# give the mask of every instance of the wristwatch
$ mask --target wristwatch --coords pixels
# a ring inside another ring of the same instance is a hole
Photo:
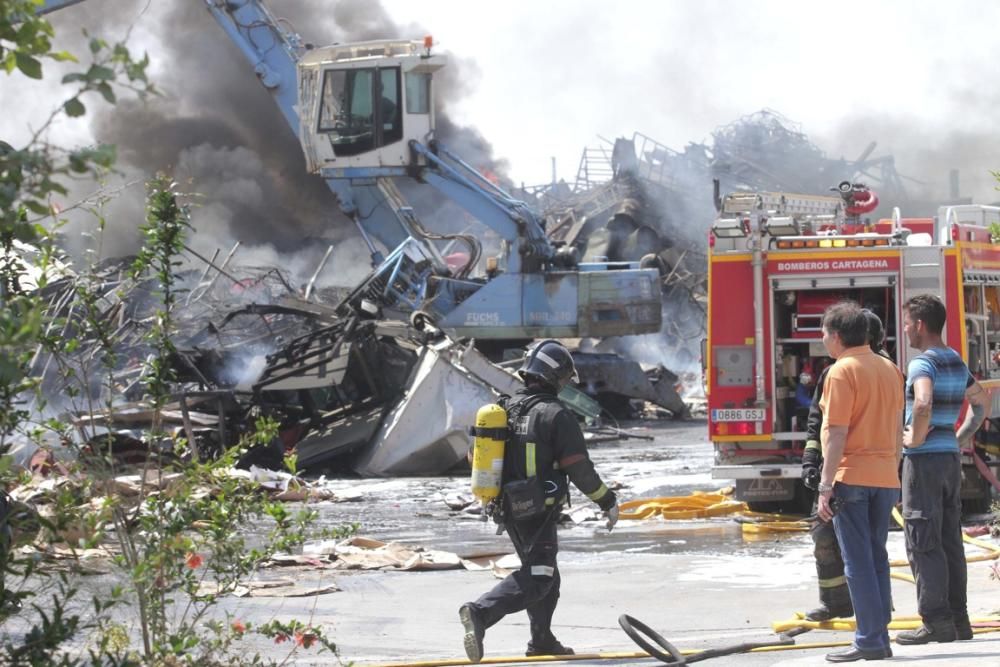
[[[825,484],[820,482],[817,488],[817,492],[821,494],[833,491],[833,486]]]

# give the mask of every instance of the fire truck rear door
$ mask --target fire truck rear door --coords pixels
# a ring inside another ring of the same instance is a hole
[[[940,297],[944,296],[943,248],[939,246],[908,246],[901,249],[901,299],[899,303],[898,321],[902,332],[902,306],[909,298],[922,294],[932,294]],[[906,345],[902,345],[903,353],[902,368],[906,368],[910,360],[918,351]]]

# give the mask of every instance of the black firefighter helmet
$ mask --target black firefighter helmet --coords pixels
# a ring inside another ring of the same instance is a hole
[[[531,377],[553,388],[558,392],[571,381],[577,382],[578,378],[572,356],[568,350],[561,344],[554,340],[543,340],[531,348],[518,372],[522,379],[526,381]]]

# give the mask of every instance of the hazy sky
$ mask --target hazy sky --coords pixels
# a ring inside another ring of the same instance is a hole
[[[611,139],[640,131],[675,149],[707,139],[714,128],[762,108],[773,108],[792,120],[832,157],[856,157],[872,139],[880,142],[876,154],[894,153],[902,173],[939,174],[943,182],[950,167],[962,168],[963,187],[989,192],[992,187],[985,167],[1000,168],[997,134],[1000,3],[953,1],[700,1],[512,0],[497,2],[383,0],[383,4],[400,25],[416,21],[427,27],[441,47],[475,63],[478,75],[472,90],[455,108],[458,120],[475,125],[511,165],[514,179],[531,183],[550,179],[550,156],[556,156],[560,177],[574,177],[583,145],[599,145],[598,135]],[[947,159],[956,164],[926,164]]]
[[[457,121],[477,128],[492,145],[496,157],[508,160],[512,180],[532,184],[549,181],[555,156],[560,177],[573,180],[583,147],[639,131],[677,150],[690,141],[707,141],[714,128],[765,107],[789,117],[831,157],[856,157],[873,139],[879,142],[875,155],[894,154],[899,172],[921,178],[944,196],[948,169],[961,168],[963,194],[974,194],[979,202],[998,200],[988,168],[1000,168],[1000,140],[997,130],[1000,4],[966,0],[857,2],[743,1],[508,0],[504,2],[381,0],[382,13],[374,0],[273,0],[267,4],[279,15],[288,15],[305,38],[318,44],[344,38],[335,33],[349,18],[364,35],[378,32],[388,19],[399,34],[418,38],[430,32],[441,49],[454,55],[462,89],[452,94],[448,110]],[[200,22],[201,0],[148,0],[150,7],[134,28],[133,44],[150,52],[153,77],[167,90],[166,98],[152,102],[181,110],[200,101],[187,88],[205,87],[227,38],[213,26],[202,34],[163,18],[170,8],[190,4],[192,20]],[[146,0],[94,0],[52,16],[62,36],[77,33],[81,24],[120,32],[138,16]],[[0,79],[0,137],[16,140],[53,102],[16,77]],[[83,122],[62,122],[53,137],[88,138],[93,115]],[[183,58],[162,46],[182,41]],[[266,104],[243,114],[267,114]]]

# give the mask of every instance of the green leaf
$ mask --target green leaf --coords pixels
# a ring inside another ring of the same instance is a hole
[[[50,211],[49,207],[35,200],[28,200],[24,202],[24,206],[37,215],[48,215]]]
[[[71,53],[67,51],[60,51],[48,54],[52,59],[58,62],[79,62],[77,58]]]
[[[102,82],[96,87],[97,91],[101,94],[108,103],[112,104],[116,104],[116,97],[110,85],[106,82]]]
[[[42,79],[42,66],[40,61],[24,53],[19,52],[15,52],[16,66],[24,75],[34,79]]]
[[[112,167],[117,158],[117,146],[114,144],[99,144],[92,152],[94,160],[99,164],[107,168]]]
[[[113,70],[107,67],[95,64],[90,67],[86,74],[87,81],[106,81],[114,79],[115,75]]]
[[[93,54],[97,54],[106,45],[104,41],[98,38],[91,38],[89,45],[90,50]]]
[[[78,117],[84,115],[86,111],[84,104],[77,98],[75,97],[67,100],[64,106],[65,110],[68,116],[73,117]]]
[[[83,73],[74,72],[65,75],[62,79],[62,83],[66,84],[78,81],[86,81],[86,77]]]

